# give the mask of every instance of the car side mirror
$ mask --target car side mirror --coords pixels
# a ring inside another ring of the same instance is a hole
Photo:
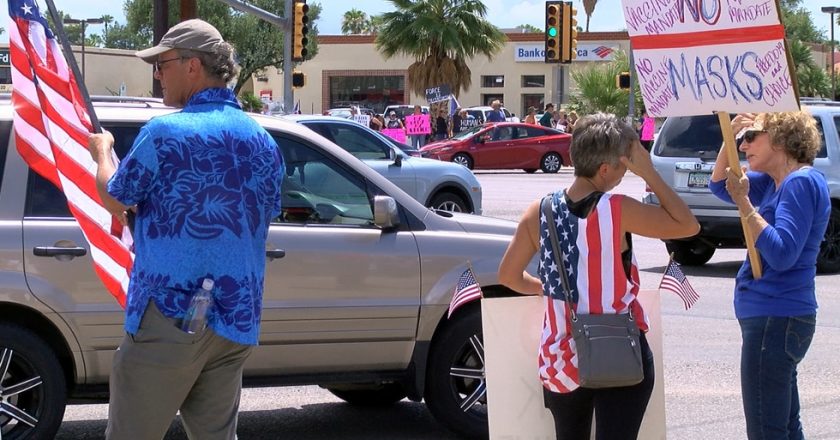
[[[392,157],[394,161],[394,165],[398,167],[401,167],[403,158],[401,154],[396,150],[392,148],[393,149],[390,149]]]
[[[395,200],[389,196],[378,195],[374,197],[374,225],[384,230],[395,228],[400,224],[398,208]]]

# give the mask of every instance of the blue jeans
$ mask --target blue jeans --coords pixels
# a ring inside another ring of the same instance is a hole
[[[815,332],[816,314],[791,317],[758,317],[739,320],[742,335],[741,376],[742,395],[748,435],[749,440],[770,440],[774,439],[799,440],[804,438],[799,417],[800,408],[797,384],[797,365],[805,357]]]
[[[419,149],[423,147],[426,143],[426,136],[427,135],[424,134],[420,135],[413,135],[409,136],[411,139],[411,146],[417,149]]]

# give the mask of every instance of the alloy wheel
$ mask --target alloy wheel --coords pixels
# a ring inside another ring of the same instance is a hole
[[[36,412],[44,397],[43,382],[40,376],[36,374],[35,369],[26,359],[18,355],[11,349],[3,348],[0,354],[0,438],[7,439],[22,438],[29,431],[37,426],[39,420]]]
[[[484,350],[481,336],[473,335],[466,342],[460,350],[450,370],[450,377],[452,390],[456,395],[462,411],[483,414],[486,418],[487,407]]]

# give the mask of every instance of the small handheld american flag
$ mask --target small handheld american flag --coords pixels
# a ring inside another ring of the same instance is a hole
[[[696,302],[699,298],[699,294],[693,289],[684,273],[677,262],[673,260],[673,255],[660,282],[659,289],[663,290],[667,290],[675,293],[683,300],[686,310],[690,309]]]
[[[452,315],[457,308],[464,304],[482,297],[481,289],[470,267],[468,267],[460,276],[456,285],[455,291],[449,307],[448,318]]]

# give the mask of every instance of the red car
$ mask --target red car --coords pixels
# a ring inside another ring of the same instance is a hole
[[[563,165],[568,166],[572,165],[570,154],[571,135],[550,128],[524,123],[497,123],[477,127],[457,135],[450,139],[427,144],[420,150],[423,157],[458,163],[470,169],[524,169],[528,174],[540,169],[547,173],[557,173]]]

